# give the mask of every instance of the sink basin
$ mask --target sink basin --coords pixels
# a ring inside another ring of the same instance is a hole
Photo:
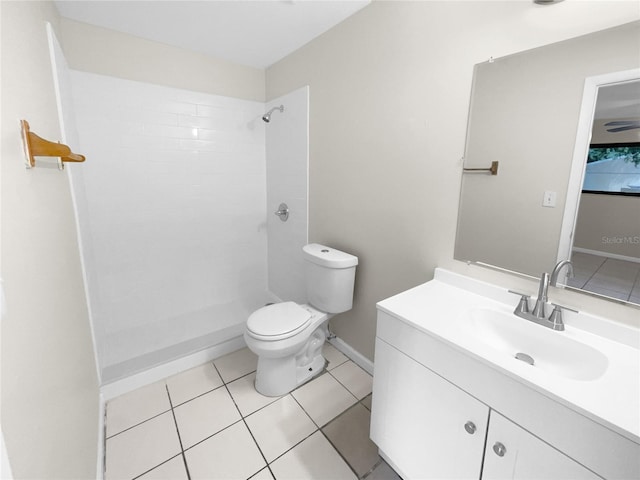
[[[608,367],[608,360],[606,356],[594,348],[568,337],[566,332],[558,332],[506,313],[488,308],[477,308],[470,311],[471,320],[476,338],[488,346],[509,356],[516,362],[523,361],[523,366],[533,362],[530,368],[536,368],[548,373],[573,380],[586,381],[596,380],[604,374]]]

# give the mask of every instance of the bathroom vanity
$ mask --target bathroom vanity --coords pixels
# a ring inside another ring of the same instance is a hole
[[[555,331],[512,315],[519,297],[502,288],[437,268],[434,280],[378,303],[378,313],[371,427],[371,438],[378,446],[381,454],[404,479],[501,479],[505,478],[566,479],[640,479],[640,333],[637,329],[581,312],[565,312],[565,331]]]

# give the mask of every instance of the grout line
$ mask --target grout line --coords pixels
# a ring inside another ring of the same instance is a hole
[[[338,414],[322,426],[319,426],[318,424],[304,408],[304,406],[296,399],[294,395],[291,395],[294,400],[301,408],[305,413],[318,428],[310,435],[296,445],[296,446],[307,438],[319,431],[343,460],[352,472],[355,474],[356,478],[360,477],[348,461],[331,441],[327,436],[323,430],[323,428],[333,422],[352,408],[359,403],[356,397],[352,394],[353,397],[356,398],[356,402],[343,411]],[[349,391],[350,395],[352,393]],[[329,373],[328,371],[325,373]]]
[[[640,287],[640,268],[636,271],[636,276],[632,284],[631,290],[627,299],[628,302],[630,302],[633,295],[633,293],[636,287]]]
[[[341,385],[352,395],[356,398],[357,402],[359,402],[365,398],[373,392],[370,392],[364,396],[365,397],[360,398],[345,385],[334,375],[333,376],[332,371],[328,371],[329,374]],[[352,361],[353,364],[359,368],[365,373],[369,376],[372,377],[371,375],[354,362]]]
[[[372,396],[372,392],[370,393],[358,401],[364,408],[370,412],[372,411],[372,409],[366,405],[365,406],[364,399],[365,399],[370,396]]]
[[[361,477],[360,476],[361,480],[363,480],[367,478],[379,467],[384,463],[384,460],[379,456],[378,455],[379,460],[375,463],[373,467]]]
[[[276,478],[273,476],[273,472],[270,469],[268,465],[267,465],[249,477],[248,478],[247,480],[249,480],[253,479],[260,473],[265,470],[268,470],[273,478]]]
[[[235,399],[228,388],[228,384],[223,379],[224,385],[238,412],[240,416],[242,421],[253,440],[258,450],[264,461],[266,466],[253,474],[250,478],[254,476],[265,468],[267,468],[274,479],[275,477],[264,454],[253,433],[249,427],[243,414],[240,410]],[[222,379],[222,377],[217,367],[214,363],[214,367]],[[267,406],[273,404],[276,400],[268,404]],[[246,377],[246,375],[239,377],[240,378]],[[254,372],[250,372],[248,375]],[[231,381],[238,380],[235,379]],[[265,406],[261,408],[265,408]]]
[[[156,465],[148,470],[132,478],[134,479],[131,480],[136,480],[159,467],[180,456],[182,454],[180,453],[179,453],[175,455],[157,465]]]
[[[210,439],[218,434],[223,432],[241,421],[241,419],[235,421],[227,426],[198,441],[192,445],[184,449],[185,452],[192,449],[197,446]]]
[[[289,393],[291,394],[290,395],[293,399],[308,417],[316,427],[317,429],[321,428],[311,416],[305,409],[303,406],[293,394],[292,395],[293,391]]]
[[[172,409],[177,408],[186,404],[196,399],[213,392],[223,387],[225,385],[224,384],[219,386],[205,392],[198,394],[195,396],[178,404],[174,405],[172,403]]]
[[[371,474],[380,464],[382,459],[378,454],[378,460],[369,471],[365,473],[361,476],[357,473],[355,469],[348,460],[342,453],[340,450],[332,441],[323,430],[325,428],[337,420],[351,410],[357,407],[358,404],[370,413],[370,410],[365,407],[360,401],[359,401],[354,404],[338,415],[328,422],[325,426],[320,429],[322,433],[333,447],[343,459],[355,474],[358,479],[363,479]]]
[[[282,453],[275,458],[268,464],[269,466],[281,458],[295,448],[313,435],[321,430],[321,429],[318,428],[305,437],[299,441]],[[275,474],[274,477],[275,479]]]
[[[169,390],[168,386],[165,382],[165,386],[171,409],[172,416],[174,420],[174,423],[180,446],[181,454],[187,475],[187,480],[191,480],[191,478],[187,462],[186,460],[185,451],[181,437],[176,418],[174,409]]]
[[[354,474],[359,480],[360,476],[352,466],[349,461],[345,458],[337,447],[331,441],[322,429],[318,429],[324,437],[329,443],[334,450],[342,459],[348,467]]]
[[[136,424],[126,428],[125,429],[118,432],[107,437],[106,434],[106,424],[105,427],[105,445],[107,440],[111,439],[121,434],[139,426],[147,422],[167,413],[172,410],[171,409],[171,408],[164,411],[146,419]]]

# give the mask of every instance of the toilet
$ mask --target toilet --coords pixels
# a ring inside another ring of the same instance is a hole
[[[328,320],[336,314],[352,309],[355,273],[358,258],[347,253],[319,244],[310,244],[303,247],[308,304],[299,304],[289,301],[268,305],[257,310],[248,317],[244,337],[247,347],[258,356],[255,387],[258,392],[266,396],[282,396],[316,376],[324,369],[326,361],[322,355],[322,348],[328,332]]]

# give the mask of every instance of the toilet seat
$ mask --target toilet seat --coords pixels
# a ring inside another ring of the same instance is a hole
[[[249,316],[247,323],[247,332],[255,338],[270,341],[279,340],[293,336],[305,328],[310,322],[313,316],[310,311],[293,302],[289,301],[275,304],[260,308]]]

